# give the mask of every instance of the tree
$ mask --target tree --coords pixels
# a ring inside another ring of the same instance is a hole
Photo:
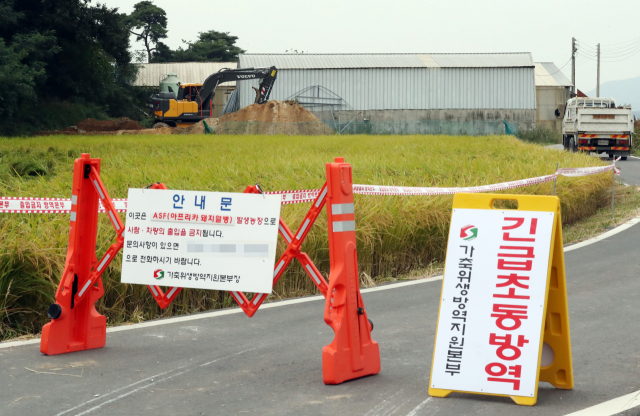
[[[127,17],[126,21],[130,32],[136,36],[136,41],[143,41],[147,52],[148,62],[151,62],[152,56],[152,51],[157,50],[160,39],[167,39],[167,21],[166,12],[161,8],[155,5],[150,1],[142,1],[134,5],[134,11]]]
[[[155,63],[174,62],[174,51],[170,49],[168,45],[167,45],[162,42],[158,42],[156,46],[156,50],[152,53],[150,62]]]
[[[17,114],[24,103],[31,102],[36,99],[36,83],[45,81],[45,63],[38,58],[45,57],[38,53],[42,50],[46,51],[43,55],[53,55],[59,50],[54,45],[56,39],[51,36],[43,35],[36,33],[26,35],[16,35],[10,43],[6,44],[4,39],[0,38],[0,84],[4,86],[0,101],[0,117],[5,120],[10,119]]]
[[[98,108],[112,116],[138,116],[141,112],[136,108],[139,99],[131,85],[137,73],[137,67],[131,63],[129,32],[125,15],[103,5],[92,6],[87,0],[0,0],[0,81],[2,88],[0,95],[0,112],[5,123],[0,124],[0,130],[8,132],[8,127],[23,124],[32,125],[34,120],[44,120],[43,110],[47,104],[63,101],[82,107]]]
[[[236,41],[238,37],[229,35],[229,32],[219,32],[212,30],[205,32],[200,32],[197,41],[193,42],[182,41],[189,46],[185,49],[179,48],[173,52],[173,62],[195,62],[199,61],[220,62],[234,62],[238,61],[238,55],[246,51],[235,45]]]
[[[0,4],[0,44],[0,84],[4,86],[0,98],[0,117],[5,120],[9,120],[18,113],[24,103],[32,101],[36,98],[36,86],[38,82],[44,82],[46,75],[45,69],[46,65],[45,60],[56,54],[60,50],[57,46],[55,37],[49,32],[43,34],[36,31],[28,31],[24,34],[17,31],[25,14],[15,10],[15,0],[9,0]]]

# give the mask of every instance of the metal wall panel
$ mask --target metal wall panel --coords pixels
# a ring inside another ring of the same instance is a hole
[[[270,99],[275,100],[285,100],[305,88],[316,85],[321,85],[344,99],[354,110],[429,109],[536,109],[535,75],[534,67],[522,68],[428,68],[417,68],[328,69],[280,69]],[[252,80],[236,83],[240,96],[240,106],[244,107],[253,103],[255,96],[252,86],[257,87],[259,82]]]

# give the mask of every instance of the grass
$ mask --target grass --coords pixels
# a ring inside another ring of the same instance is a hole
[[[519,131],[519,138],[525,142],[538,144],[545,145],[562,143],[562,133],[558,131],[553,129],[540,127],[535,128],[530,130]]]
[[[612,221],[611,212],[611,183],[609,183],[609,202],[592,215],[569,225],[563,228],[563,239],[565,245],[577,243],[601,234],[614,226],[620,225],[632,218],[640,215],[640,189],[633,186],[616,186],[615,190],[614,207],[614,217]]]
[[[70,136],[0,139],[0,196],[69,197],[74,159],[84,152],[102,158],[102,178],[112,198],[126,197],[128,188],[145,186],[158,181],[173,189],[240,192],[249,184],[260,183],[265,190],[309,189],[320,187],[325,180],[324,165],[340,155],[353,165],[354,183],[363,184],[422,186],[475,186],[551,174],[558,162],[563,167],[598,166],[602,161],[580,154],[550,150],[506,136],[476,137],[447,136],[168,136]],[[355,198],[359,267],[363,281],[382,282],[419,274],[425,269],[436,269],[444,258],[452,196],[428,197],[357,196]],[[46,320],[46,308],[53,300],[66,255],[69,219],[67,215],[0,214],[0,231],[4,238],[0,251],[0,340],[39,331]],[[145,287],[120,283],[121,255],[102,275],[106,293],[97,304],[98,311],[107,316],[110,325],[230,306],[234,304],[228,293],[187,289],[164,311],[159,309]],[[558,179],[557,194],[561,200],[564,224],[571,224],[593,215],[609,203],[610,175],[602,174],[590,177]],[[322,214],[302,246],[324,275],[329,271],[326,216]],[[281,298],[315,293],[315,288],[299,266],[294,264],[277,284],[271,298]],[[308,204],[283,205],[282,216],[291,228],[297,228],[307,212]],[[97,246],[98,257],[102,255],[115,235],[106,216],[100,216]],[[553,183],[548,183],[509,191],[524,194],[551,195]],[[279,251],[286,246],[280,241]]]

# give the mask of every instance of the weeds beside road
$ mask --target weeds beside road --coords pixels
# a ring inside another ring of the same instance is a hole
[[[536,127],[536,128],[529,130],[519,132],[519,138],[525,142],[543,145],[557,144],[562,143],[562,133],[556,130],[548,128],[540,127]]]
[[[258,182],[267,191],[320,188],[325,179],[325,164],[340,156],[353,166],[354,182],[360,184],[420,186],[476,186],[538,176],[553,173],[557,162],[562,167],[602,166],[600,160],[576,153],[560,152],[521,142],[512,137],[410,136],[169,136],[56,136],[25,139],[0,139],[0,196],[69,197],[74,159],[84,152],[102,159],[101,176],[112,198],[126,198],[128,188],[143,187],[155,182],[163,182],[171,189],[240,192],[248,185]],[[64,265],[67,247],[69,216],[60,214],[0,214],[0,231],[4,239],[0,249],[0,340],[39,331],[46,320],[46,308],[51,303]],[[406,275],[444,260],[452,196],[424,197],[355,196],[359,270],[374,281],[383,281]],[[119,283],[122,257],[118,256],[103,276],[105,295],[97,304],[98,310],[107,316],[109,324],[140,321],[160,317],[232,306],[233,299],[225,292],[186,289],[164,312],[159,309],[146,287]],[[610,202],[611,175],[602,174],[583,178],[559,178],[556,193],[561,198],[563,222],[568,225],[590,216]],[[329,270],[326,216],[321,215],[302,247],[326,277]],[[290,297],[315,293],[315,287],[298,265],[293,265],[277,284],[271,298]],[[308,209],[308,204],[283,205],[282,218],[293,228],[297,228]],[[114,234],[106,216],[100,215],[97,249],[99,257],[112,241]],[[553,182],[508,191],[511,193],[551,195]],[[279,253],[286,247],[280,238]]]

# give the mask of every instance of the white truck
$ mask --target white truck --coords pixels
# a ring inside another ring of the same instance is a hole
[[[629,157],[632,144],[632,134],[634,130],[634,124],[631,105],[617,106],[613,98],[596,98],[586,97],[584,98],[572,98],[567,101],[562,125],[563,143],[565,149],[573,152],[577,151],[603,153],[607,153],[611,158],[620,156],[623,161]]]

